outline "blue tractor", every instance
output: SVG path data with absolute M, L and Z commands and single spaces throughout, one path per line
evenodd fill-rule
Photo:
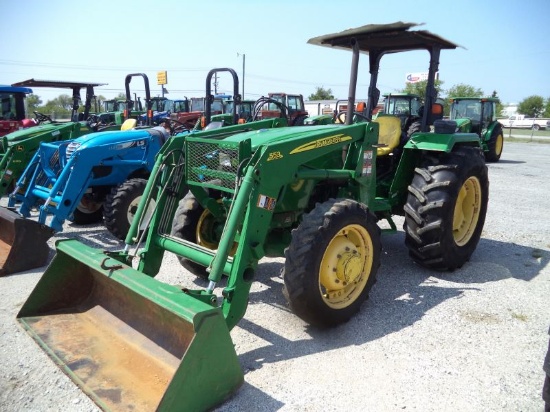
M 105 225 L 114 236 L 123 240 L 131 222 L 132 210 L 136 208 L 154 163 L 155 156 L 170 135 L 162 126 L 152 128 L 105 132 L 95 134 L 63 142 L 42 143 L 39 149 L 17 184 L 17 188 L 9 198 L 9 207 L 18 207 L 19 213 L 24 217 L 30 217 L 33 209 L 38 208 L 39 212 L 38 222 L 48 226 L 55 232 L 61 231 L 66 219 L 78 224 L 98 223 L 105 217 Z
M 148 78 L 144 73 L 126 75 L 127 106 L 125 113 L 127 117 L 120 130 L 94 133 L 71 140 L 42 143 L 22 174 L 9 198 L 8 208 L 0 208 L 0 245 L 4 244 L 8 253 L 0 269 L 0 276 L 45 265 L 50 250 L 46 241 L 57 232 L 62 231 L 66 220 L 79 224 L 89 224 L 103 221 L 108 230 L 118 239 L 124 240 L 130 226 L 155 162 L 155 157 L 163 145 L 172 135 L 185 134 L 191 132 L 175 119 L 165 118 L 164 126 L 153 126 L 153 105 L 150 96 Z M 129 85 L 133 77 L 140 77 L 144 79 L 146 96 L 145 101 L 147 111 L 143 126 L 138 123 L 138 119 L 132 117 Z M 39 212 L 38 223 L 29 217 L 36 208 Z M 209 75 L 209 79 L 215 71 L 231 69 L 213 69 Z M 239 88 L 236 82 L 235 94 Z
M 137 119 L 127 119 L 119 131 L 112 131 L 83 136 L 76 139 L 59 142 L 42 143 L 21 177 L 9 200 L 9 207 L 17 208 L 21 216 L 30 218 L 32 209 L 38 208 L 39 212 L 38 222 L 51 228 L 54 232 L 61 231 L 66 219 L 78 224 L 95 223 L 105 219 L 105 225 L 114 236 L 123 240 L 131 222 L 132 210 L 136 207 L 153 165 L 156 154 L 171 135 L 164 127 L 151 127 L 151 118 L 147 116 L 145 126 L 136 127 Z M 148 92 L 148 80 L 146 74 L 129 74 L 127 78 L 127 86 L 133 76 L 142 76 Z

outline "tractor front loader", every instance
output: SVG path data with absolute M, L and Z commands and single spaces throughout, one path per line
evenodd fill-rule
M 72 90 L 72 107 L 71 118 L 69 122 L 55 122 L 47 115 L 35 111 L 36 119 L 40 125 L 27 129 L 19 130 L 3 137 L 0 146 L 0 197 L 9 194 L 13 189 L 15 184 L 36 152 L 41 142 L 50 142 L 63 141 L 76 138 L 94 131 L 91 125 L 92 121 L 90 117 L 91 102 L 94 96 L 94 88 L 104 84 L 29 79 L 15 84 L 19 87 L 25 86 L 34 87 L 46 87 Z M 80 93 L 82 89 L 86 90 L 84 106 L 84 111 L 79 114 L 79 109 L 81 100 Z
M 414 261 L 435 270 L 454 270 L 466 263 L 478 244 L 484 222 L 488 197 L 488 177 L 477 134 L 455 132 L 454 122 L 436 121 L 434 133 L 429 131 L 430 118 L 442 108 L 435 105 L 434 81 L 441 50 L 458 46 L 427 31 L 411 31 L 415 24 L 399 22 L 387 25 L 369 25 L 309 40 L 313 44 L 346 49 L 353 51 L 346 124 L 295 127 L 246 129 L 255 123 L 210 130 L 204 135 L 176 136 L 161 148 L 121 252 L 95 250 L 75 240 L 58 240 L 57 254 L 17 316 L 20 323 L 57 364 L 104 410 L 208 410 L 228 398 L 244 380 L 229 332 L 245 314 L 259 259 L 266 256 L 284 256 L 283 291 L 292 310 L 306 322 L 326 328 L 344 323 L 359 311 L 375 282 L 381 254 L 381 230 L 376 222 L 383 219 L 394 225 L 392 215 L 405 215 L 406 244 Z M 392 115 L 370 120 L 380 96 L 376 84 L 380 60 L 386 53 L 426 49 L 430 55 L 427 98 L 421 130 L 402 146 L 400 119 Z M 173 252 L 192 273 L 209 281 L 204 289 L 183 289 L 156 281 L 165 252 Z M 354 113 L 359 54 L 368 52 L 371 80 L 366 113 Z

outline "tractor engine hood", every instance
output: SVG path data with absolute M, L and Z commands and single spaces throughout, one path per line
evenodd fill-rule
M 169 138 L 169 135 L 162 126 L 150 129 L 143 129 L 123 131 L 110 131 L 94 133 L 89 135 L 83 136 L 74 140 L 70 145 L 74 149 L 83 150 L 89 148 L 94 148 L 100 146 L 120 146 L 121 149 L 134 145 L 145 145 L 148 140 L 155 137 L 160 139 L 162 143 Z
M 325 136 L 328 134 L 340 135 L 350 133 L 352 129 L 360 129 L 366 127 L 367 123 L 358 123 L 351 126 L 336 125 L 334 126 L 325 125 L 317 126 L 305 126 L 286 128 L 264 129 L 237 134 L 224 139 L 226 141 L 239 142 L 250 138 L 253 152 L 258 147 L 263 145 L 280 141 L 288 141 L 294 138 L 299 139 L 308 136 L 314 141 L 316 136 Z
M 9 144 L 40 135 L 42 134 L 49 133 L 73 127 L 75 123 L 66 123 L 62 124 L 50 123 L 52 124 L 47 124 L 35 126 L 36 127 L 16 131 L 9 134 L 5 136 Z

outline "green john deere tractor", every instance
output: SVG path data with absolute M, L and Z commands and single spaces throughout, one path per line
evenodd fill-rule
M 450 118 L 456 121 L 458 130 L 462 132 L 475 133 L 479 136 L 485 156 L 486 162 L 498 162 L 502 153 L 504 140 L 502 126 L 497 120 L 496 106 L 499 101 L 497 98 L 483 98 L 461 97 L 456 97 L 451 99 L 451 103 Z
M 399 93 L 390 94 L 384 95 L 384 105 L 383 114 L 396 116 L 400 118 L 403 132 L 409 136 L 413 133 L 419 131 L 421 124 L 421 118 L 423 107 L 423 103 L 421 97 L 415 94 Z
M 229 332 L 244 317 L 259 260 L 266 256 L 284 256 L 284 293 L 292 310 L 305 321 L 326 328 L 344 323 L 359 311 L 376 280 L 381 254 L 381 230 L 376 222 L 386 220 L 396 230 L 392 215 L 404 216 L 405 243 L 414 262 L 434 270 L 455 270 L 467 262 L 476 248 L 484 224 L 488 198 L 488 174 L 477 134 L 456 132 L 456 121 L 434 120 L 434 133 L 428 125 L 442 110 L 435 102 L 434 81 L 442 49 L 455 49 L 457 45 L 425 30 L 411 30 L 416 24 L 399 22 L 386 25 L 369 25 L 311 39 L 310 44 L 352 51 L 347 124 L 275 128 L 282 119 L 260 126 L 258 121 L 171 138 L 160 152 L 128 234 L 124 250 L 115 253 L 92 248 L 76 240 L 58 240 L 57 254 L 16 317 L 26 330 L 82 389 L 105 410 L 206 410 L 227 399 L 245 380 Z M 429 55 L 429 76 L 421 130 L 400 147 L 401 119 L 392 115 L 370 120 L 379 98 L 377 80 L 380 61 L 384 54 L 425 49 Z M 196 276 L 209 279 L 205 288 L 186 289 L 156 281 L 165 252 L 173 252 Z M 371 74 L 366 112 L 354 113 L 359 53 L 368 53 Z M 138 231 L 145 223 L 148 232 Z

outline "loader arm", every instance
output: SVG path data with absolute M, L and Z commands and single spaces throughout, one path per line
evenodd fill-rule
M 205 303 L 216 306 L 219 301 L 213 291 L 223 275 L 229 276 L 227 285 L 222 292 L 223 300 L 221 307 L 229 329 L 233 328 L 245 313 L 250 288 L 259 259 L 266 255 L 264 248 L 277 202 L 288 182 L 316 179 L 336 179 L 354 183 L 366 202 L 374 197 L 373 169 L 365 172 L 363 158 L 365 151 L 374 153 L 372 146 L 377 142 L 378 128 L 376 124 L 366 123 L 343 127 L 306 127 L 298 129 L 266 130 L 251 122 L 248 127 L 254 126 L 260 130 L 228 135 L 230 127 L 224 128 L 222 140 L 210 138 L 189 136 L 172 139 L 159 156 L 144 196 L 151 195 L 155 186 L 162 194 L 156 199 L 157 211 L 152 216 L 145 246 L 140 253 L 139 271 L 154 276 L 158 273 L 164 252 L 168 251 L 210 267 L 210 286 L 204 290 L 185 290 L 186 293 Z M 171 223 L 179 200 L 188 188 L 210 188 L 224 192 L 229 200 L 225 226 L 216 252 L 170 235 Z M 353 147 L 345 160 L 340 157 L 340 167 L 313 170 L 308 164 L 324 156 L 340 153 L 347 147 Z M 142 201 L 126 240 L 128 247 L 137 242 L 137 231 L 146 202 Z M 228 256 L 235 242 L 239 245 L 233 257 Z M 185 162 L 182 161 L 182 144 L 185 149 Z M 119 259 L 128 263 L 127 257 L 123 254 Z M 276 118 L 265 122 L 277 122 Z

